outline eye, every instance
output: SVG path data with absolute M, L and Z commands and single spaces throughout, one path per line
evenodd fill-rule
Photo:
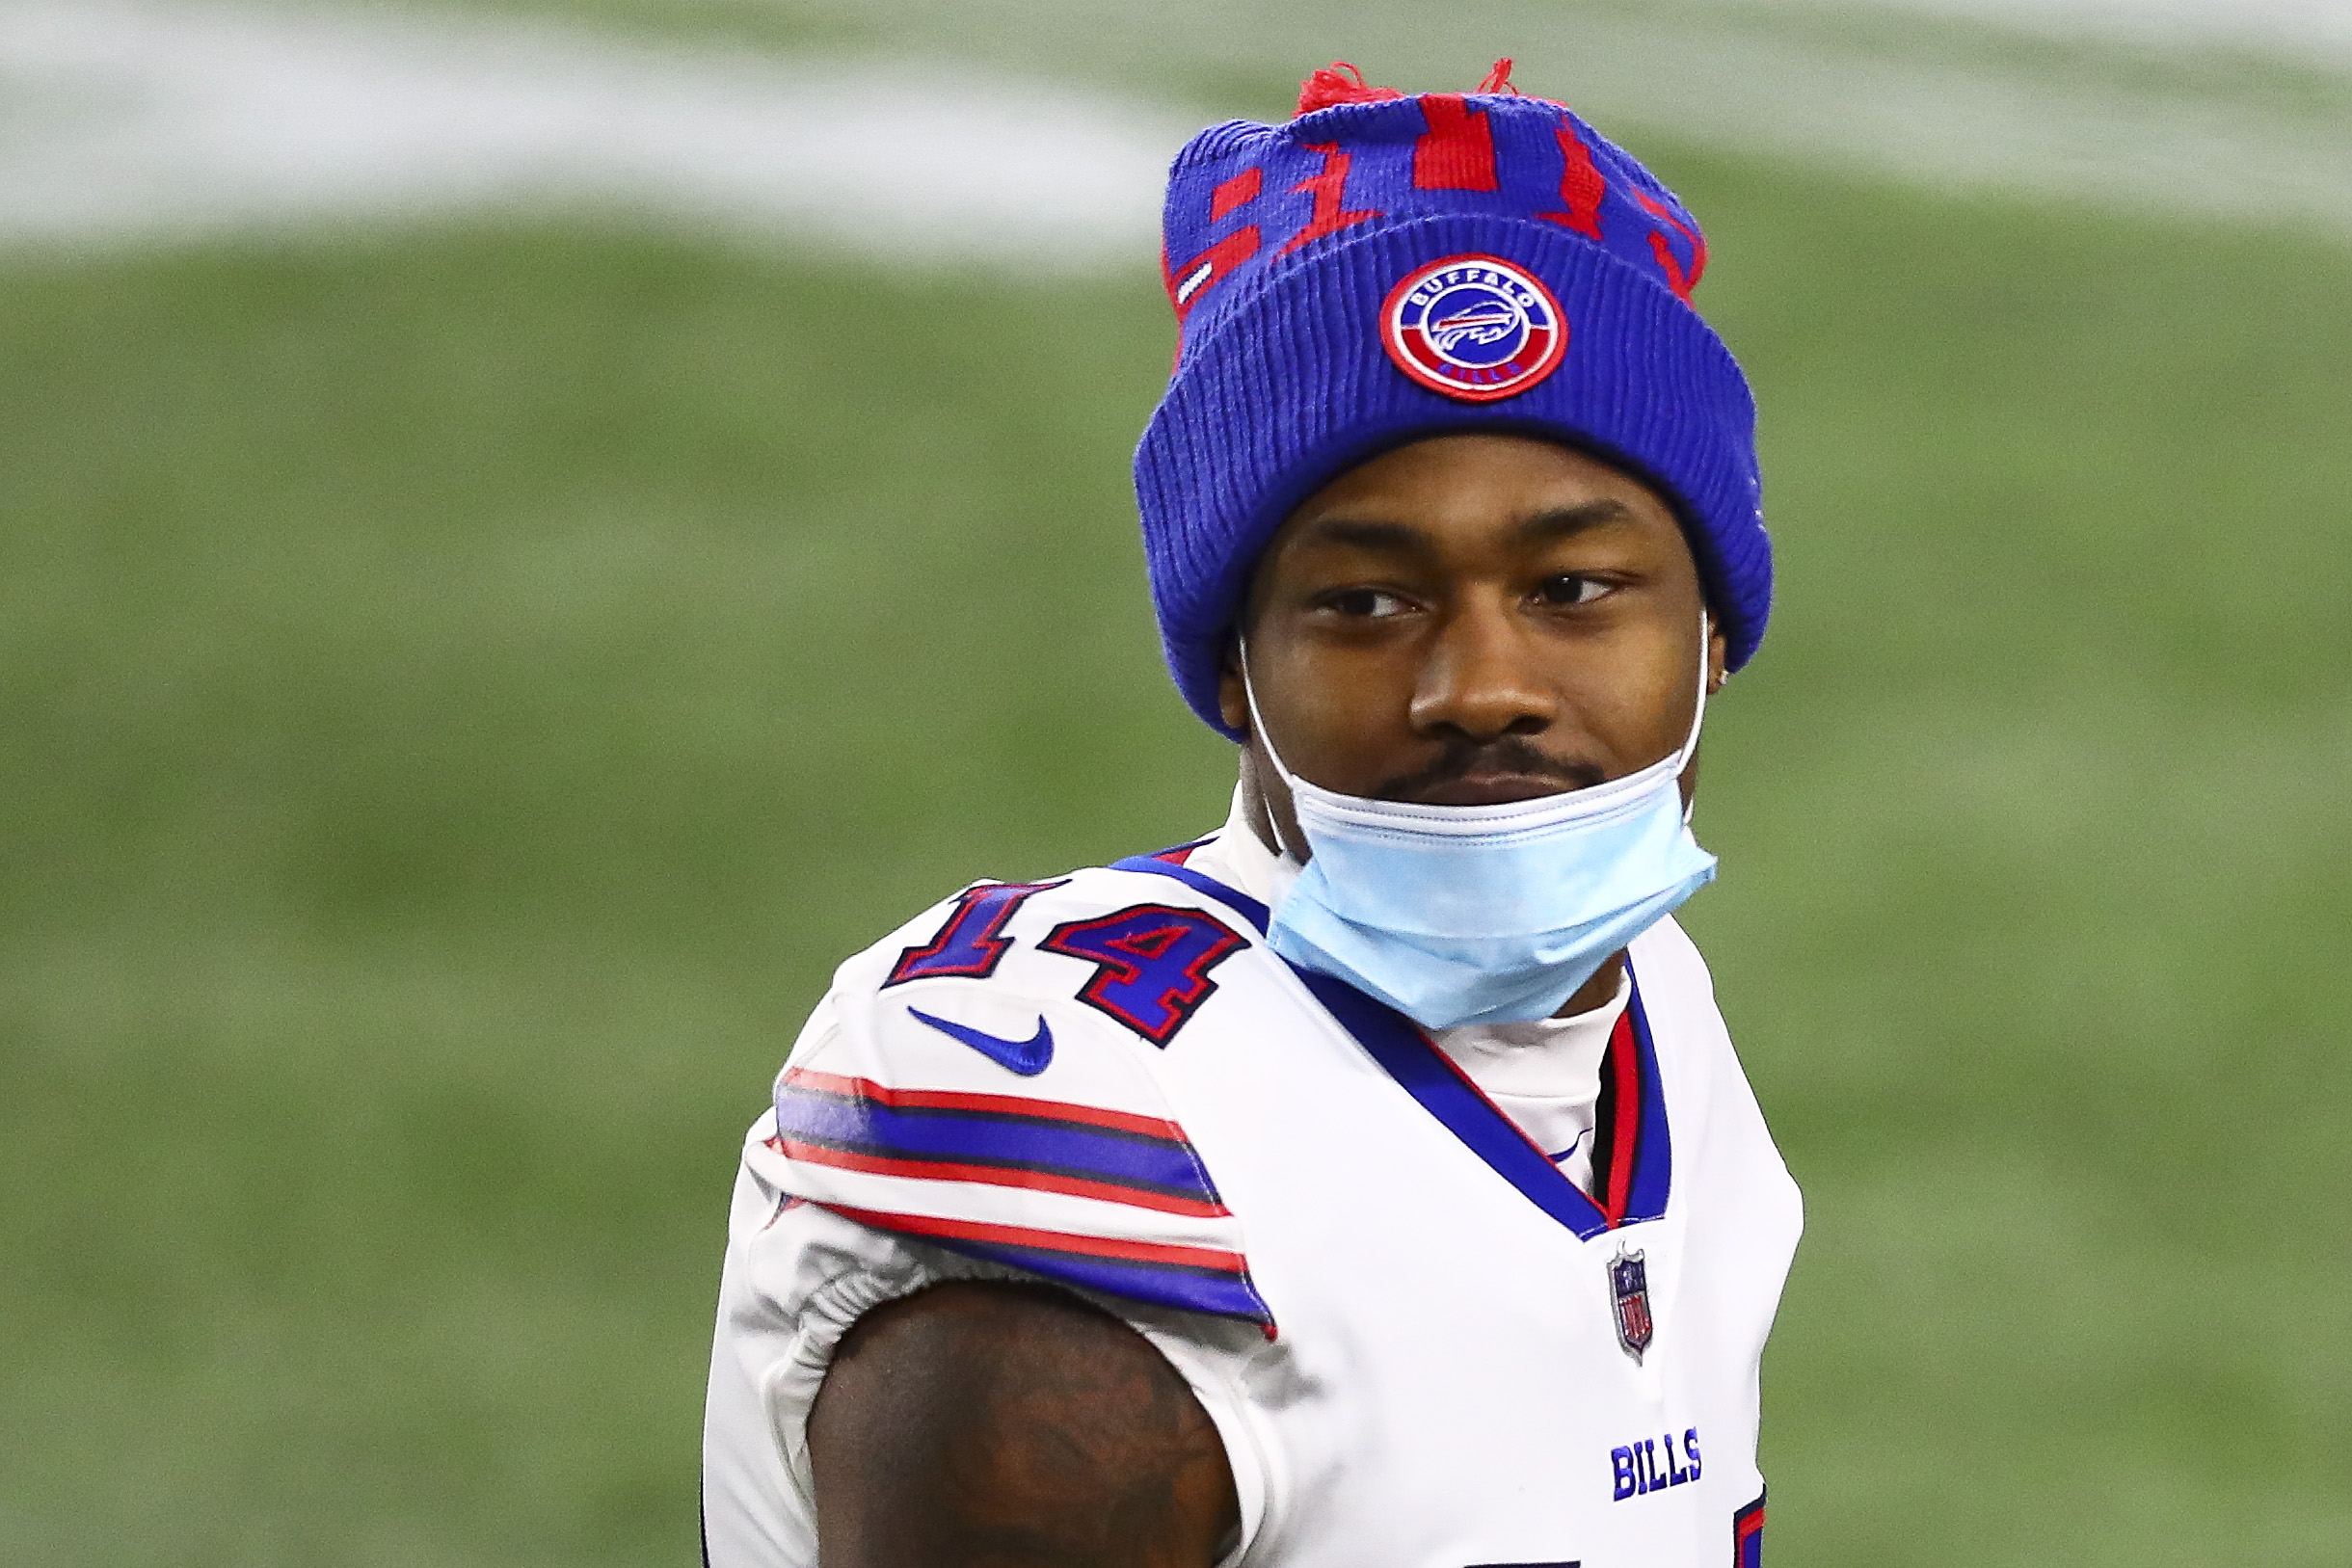
M 1357 619 L 1385 618 L 1403 613 L 1408 607 L 1402 596 L 1385 590 L 1368 587 L 1351 587 L 1335 591 L 1323 597 L 1322 606 L 1345 618 Z
M 1598 578 L 1573 573 L 1564 573 L 1545 580 L 1536 592 L 1545 605 L 1562 607 L 1590 603 L 1611 592 L 1612 585 Z

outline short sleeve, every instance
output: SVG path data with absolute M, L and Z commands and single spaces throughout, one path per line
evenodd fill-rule
M 736 1183 L 715 1335 L 704 1439 L 704 1537 L 709 1568 L 813 1568 L 816 1560 L 815 1503 L 805 1427 L 840 1341 L 866 1312 L 943 1281 L 965 1279 L 1038 1280 L 1044 1275 L 926 1242 L 843 1215 L 775 1185 L 748 1158 Z M 1157 1309 L 1078 1288 L 1073 1291 L 1131 1324 L 1154 1344 L 1198 1397 L 1222 1438 L 1241 1503 L 1243 1528 L 1236 1561 L 1258 1533 L 1268 1496 L 1265 1446 L 1243 1395 L 1242 1366 L 1264 1342 L 1254 1330 L 1214 1317 Z M 745 1148 L 766 1149 L 774 1135 L 773 1112 L 753 1127 Z

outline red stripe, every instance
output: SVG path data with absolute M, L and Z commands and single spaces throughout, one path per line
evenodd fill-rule
M 1178 1123 L 1093 1106 L 1000 1095 L 893 1089 L 866 1078 L 852 1078 L 795 1067 L 786 1072 L 786 1084 L 885 1104 L 896 1109 L 935 1109 L 1023 1116 L 1067 1124 L 1093 1127 L 1188 1145 L 1189 1140 Z
M 1615 1086 L 1609 1188 L 1604 1209 L 1612 1226 L 1622 1224 L 1632 1185 L 1635 1150 L 1641 1116 L 1641 1080 L 1639 1055 L 1634 1034 L 1630 1001 L 1613 1030 L 1606 1056 L 1615 1076 Z
M 1050 1172 L 957 1162 L 899 1159 L 831 1148 L 780 1136 L 768 1142 L 778 1152 L 795 1159 L 883 1176 L 971 1183 L 1015 1188 L 1050 1191 L 1199 1218 L 1228 1217 L 1230 1211 L 1221 1204 Z
M 1217 1249 L 1120 1240 L 1057 1232 L 866 1209 L 827 1203 L 825 1209 L 880 1229 L 1133 1262 L 1204 1269 L 1246 1277 L 1245 1259 L 1240 1254 Z
M 1734 1552 L 1733 1568 L 1761 1568 L 1761 1534 L 1765 1518 L 1765 1509 L 1760 1501 L 1735 1517 Z

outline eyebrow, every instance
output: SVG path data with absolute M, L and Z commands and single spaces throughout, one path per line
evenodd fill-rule
M 1317 519 L 1303 527 L 1298 544 L 1347 546 L 1400 554 L 1427 554 L 1433 545 L 1427 530 L 1407 523 L 1336 517 Z M 1519 543 L 1533 545 L 1553 543 L 1604 525 L 1632 519 L 1632 510 L 1617 499 L 1603 497 L 1574 505 L 1546 509 L 1521 521 L 1515 530 Z
M 1546 510 L 1523 521 L 1517 531 L 1521 541 L 1530 544 L 1553 543 L 1610 523 L 1634 520 L 1632 509 L 1615 498 L 1602 497 L 1573 506 Z
M 1341 545 L 1395 553 L 1426 553 L 1431 543 L 1427 532 L 1410 524 L 1342 518 L 1318 518 L 1302 528 L 1298 544 Z

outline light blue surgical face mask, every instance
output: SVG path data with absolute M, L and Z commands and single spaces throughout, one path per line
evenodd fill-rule
M 1269 942 L 1284 958 L 1346 981 L 1431 1028 L 1550 1018 L 1612 956 L 1714 877 L 1717 862 L 1692 838 L 1678 781 L 1697 745 L 1705 704 L 1707 623 L 1701 615 L 1697 705 L 1686 740 L 1673 754 L 1634 774 L 1578 790 L 1494 806 L 1459 807 L 1391 802 L 1337 793 L 1296 777 L 1282 763 L 1259 716 L 1243 647 L 1242 670 L 1257 734 L 1289 791 L 1313 856 L 1271 916 Z

